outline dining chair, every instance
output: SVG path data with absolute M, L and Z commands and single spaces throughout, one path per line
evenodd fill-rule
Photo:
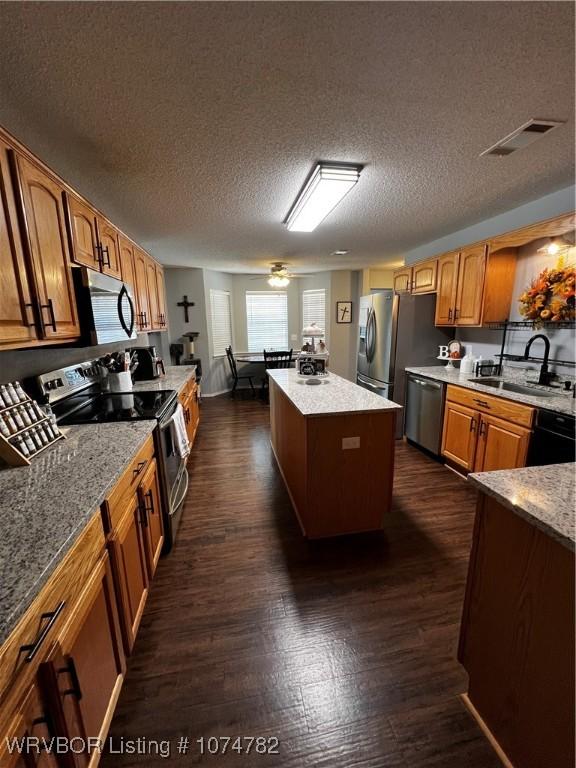
M 273 369 L 281 369 L 290 368 L 293 361 L 292 359 L 293 349 L 286 351 L 271 351 L 263 350 L 263 356 L 266 370 Z M 262 381 L 262 396 L 266 398 L 268 389 L 268 377 L 266 373 Z
M 255 397 L 256 393 L 251 375 L 239 375 L 238 373 L 237 364 L 231 346 L 230 346 L 225 349 L 233 381 L 233 386 L 230 395 L 234 398 L 236 389 L 240 380 L 248 380 L 252 393 L 253 397 Z

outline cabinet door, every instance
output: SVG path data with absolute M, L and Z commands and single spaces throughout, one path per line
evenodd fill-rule
M 53 711 L 57 713 L 56 728 L 60 734 L 69 738 L 105 738 L 122 683 L 125 666 L 125 658 L 122 651 L 114 589 L 108 554 L 104 553 L 88 580 L 69 617 L 47 661 L 41 666 L 40 671 L 47 692 L 52 696 Z M 89 761 L 89 754 L 78 755 L 77 763 L 81 765 Z
M 398 293 L 409 292 L 411 291 L 412 279 L 412 269 L 408 267 L 393 271 L 393 290 Z
M 531 431 L 499 418 L 482 414 L 479 428 L 477 452 L 474 467 L 475 472 L 517 468 L 525 466 Z
M 149 578 L 152 579 L 159 561 L 164 540 L 164 534 L 156 460 L 153 459 L 145 472 L 138 490 L 142 512 L 143 531 L 146 555 L 147 570 Z
M 486 245 L 480 245 L 462 252 L 460 256 L 458 274 L 458 284 L 455 311 L 456 325 L 481 325 L 482 301 L 486 261 Z
M 165 287 L 163 267 L 156 263 L 156 283 L 158 307 L 158 313 L 160 329 L 166 329 L 167 325 L 166 312 Z
M 5 768 L 57 768 L 58 764 L 55 754 L 40 748 L 36 749 L 34 739 L 44 740 L 48 743 L 54 735 L 53 722 L 46 704 L 43 699 L 39 685 L 36 680 L 30 687 L 18 707 L 18 712 L 5 732 L 1 734 L 0 751 L 0 767 Z M 17 749 L 10 749 L 9 745 L 14 744 L 16 739 L 21 744 L 28 745 L 28 749 L 24 748 L 19 754 Z
M 14 194 L 8 164 L 7 146 L 0 140 L 0 345 L 25 346 L 36 340 L 37 335 L 32 307 L 32 302 L 18 225 Z
M 149 297 L 147 268 L 148 262 L 148 257 L 143 252 L 134 247 L 134 262 L 136 285 L 138 312 L 137 324 L 140 331 L 152 330 L 150 301 Z
M 437 260 L 433 259 L 413 266 L 412 271 L 412 294 L 422 294 L 431 293 L 436 291 L 437 268 Z
M 159 313 L 159 307 L 157 287 L 156 266 L 155 262 L 147 256 L 146 261 L 146 269 L 148 292 L 150 307 L 151 325 L 153 329 L 157 330 L 161 328 Z
M 112 224 L 101 217 L 98 217 L 98 234 L 102 267 L 102 271 L 109 275 L 117 278 L 121 278 L 121 267 L 118 236 L 118 232 Z
M 442 256 L 438 259 L 437 270 L 437 294 L 435 320 L 435 325 L 439 326 L 444 325 L 454 325 L 454 319 L 458 279 L 458 271 L 459 253 L 453 253 Z
M 65 196 L 66 201 L 71 244 L 71 255 L 74 262 L 100 272 L 101 264 L 96 227 L 96 212 L 89 206 L 67 192 Z
M 80 337 L 80 331 L 73 287 L 62 193 L 63 189 L 52 177 L 18 154 L 16 159 L 24 217 L 26 222 L 27 242 L 31 258 L 41 321 L 41 336 L 47 339 L 72 339 Z
M 119 249 L 119 254 L 121 270 L 121 279 L 130 287 L 135 303 L 137 313 L 139 312 L 138 297 L 137 295 L 134 259 L 134 251 L 132 243 L 120 234 L 118 239 Z
M 442 455 L 454 462 L 465 469 L 470 470 L 474 467 L 479 416 L 478 412 L 466 407 L 447 401 L 445 408 L 442 441 Z
M 148 580 L 144 539 L 141 520 L 142 513 L 138 497 L 135 495 L 128 500 L 126 510 L 117 528 L 114 532 L 111 541 L 112 560 L 117 583 L 120 617 L 126 652 L 131 653 L 148 594 Z

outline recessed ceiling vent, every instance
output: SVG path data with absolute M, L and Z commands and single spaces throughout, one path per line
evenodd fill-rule
M 488 149 L 482 152 L 479 156 L 487 156 L 504 157 L 531 144 L 544 134 L 548 133 L 556 127 L 562 124 L 562 122 L 531 119 L 500 141 Z

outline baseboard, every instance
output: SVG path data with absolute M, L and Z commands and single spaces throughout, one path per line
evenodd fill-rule
M 478 725 L 505 768 L 514 768 L 514 766 L 492 733 L 480 714 L 475 707 L 469 698 L 467 693 L 462 693 L 460 697 L 465 706 Z
M 207 393 L 204 391 L 202 391 L 202 397 L 204 398 L 208 398 L 217 396 L 231 392 L 231 387 L 230 389 L 226 389 L 219 391 L 211 393 Z

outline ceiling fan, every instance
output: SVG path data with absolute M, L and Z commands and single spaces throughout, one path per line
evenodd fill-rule
M 303 276 L 291 273 L 288 269 L 286 264 L 282 262 L 274 262 L 271 266 L 267 281 L 270 286 L 276 288 L 282 288 L 288 286 L 291 280 L 300 278 Z M 262 279 L 260 278 L 252 278 L 255 279 Z

